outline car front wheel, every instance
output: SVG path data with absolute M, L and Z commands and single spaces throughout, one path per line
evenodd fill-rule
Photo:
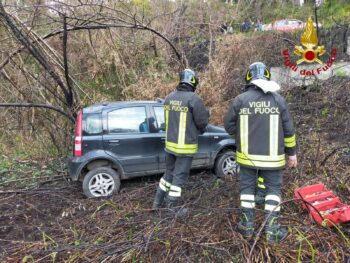
M 239 167 L 236 162 L 236 156 L 234 152 L 232 151 L 227 151 L 217 156 L 215 164 L 215 174 L 219 177 L 232 176 L 236 176 L 238 172 L 239 168 Z
M 99 167 L 92 170 L 87 173 L 84 178 L 83 183 L 83 190 L 84 194 L 88 197 L 101 197 L 110 196 L 119 191 L 120 187 L 120 178 L 117 172 L 111 168 L 107 167 Z

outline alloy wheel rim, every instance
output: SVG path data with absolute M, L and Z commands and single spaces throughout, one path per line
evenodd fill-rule
M 227 157 L 223 162 L 222 166 L 222 170 L 225 176 L 232 176 L 236 175 L 238 171 L 237 172 L 238 166 L 234 157 L 230 156 L 231 157 Z
M 98 197 L 111 195 L 115 187 L 113 177 L 110 175 L 106 173 L 98 173 L 91 178 L 89 182 L 89 190 L 93 196 Z

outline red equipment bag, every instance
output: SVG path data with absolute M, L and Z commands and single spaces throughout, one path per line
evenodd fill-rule
M 318 223 L 324 226 L 332 226 L 343 222 L 350 221 L 350 205 L 346 205 L 341 202 L 338 197 L 335 196 L 333 192 L 326 189 L 324 185 L 320 183 L 320 184 L 311 185 L 295 189 L 294 194 L 294 198 L 303 200 L 302 204 L 302 208 L 309 210 L 309 217 Z

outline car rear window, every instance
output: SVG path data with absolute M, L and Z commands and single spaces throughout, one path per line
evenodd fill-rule
M 82 124 L 83 136 L 94 135 L 98 135 L 102 134 L 102 129 L 101 114 L 83 114 L 83 122 Z

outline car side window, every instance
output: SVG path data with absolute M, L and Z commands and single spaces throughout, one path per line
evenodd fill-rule
M 149 132 L 149 130 L 146 115 L 146 111 L 145 107 L 129 107 L 125 108 L 119 109 L 109 112 L 107 116 L 108 126 L 108 133 L 132 133 Z
M 157 106 L 153 107 L 156 118 L 156 122 L 160 133 L 165 131 L 165 127 L 164 112 L 164 107 L 162 106 Z
M 98 114 L 84 114 L 83 117 L 83 121 L 82 125 L 83 135 L 98 135 L 102 134 L 102 128 L 101 115 L 100 113 Z

